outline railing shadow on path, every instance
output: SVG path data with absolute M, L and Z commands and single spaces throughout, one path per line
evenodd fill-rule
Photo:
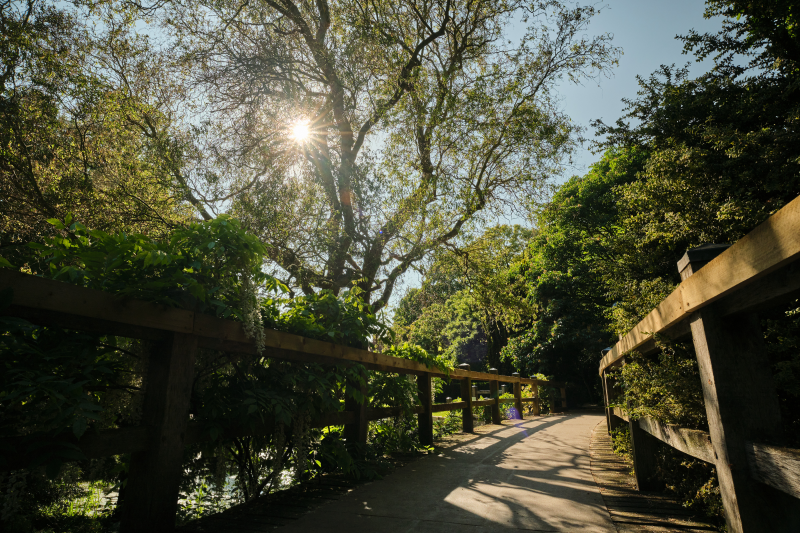
M 340 532 L 359 528 L 370 531 L 449 531 L 455 527 L 469 531 L 502 531 L 525 530 L 548 531 L 615 531 L 589 468 L 589 446 L 591 430 L 603 414 L 587 413 L 506 422 L 500 427 L 494 426 L 487 432 L 477 428 L 475 437 L 450 445 L 445 444 L 434 453 L 404 467 L 383 480 L 360 487 L 343 499 L 304 517 L 285 529 L 287 533 L 306 530 L 313 525 L 319 531 Z

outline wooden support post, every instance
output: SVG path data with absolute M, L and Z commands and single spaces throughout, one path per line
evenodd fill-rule
M 491 405 L 491 424 L 500 424 L 501 422 L 499 394 L 499 381 L 495 380 L 491 380 L 489 383 L 490 387 L 490 397 L 494 400 L 494 404 Z M 495 368 L 490 368 L 488 373 L 494 374 L 498 374 L 498 370 Z
M 185 435 L 189 417 L 189 407 L 194 377 L 197 346 L 197 338 L 189 334 L 174 333 L 166 340 L 156 344 L 149 355 L 143 411 L 142 424 L 148 427 L 148 447 L 146 451 L 133 453 L 131 457 L 129 475 L 121 510 L 121 533 L 133 533 L 145 531 L 158 533 L 174 531 L 183 460 Z
M 602 379 L 605 397 L 607 424 L 608 433 L 611 434 L 614 429 L 623 425 L 624 421 L 615 415 L 613 413 L 610 407 L 610 404 L 614 398 L 615 400 L 616 394 L 613 388 L 614 384 L 613 380 L 606 375 L 604 371 Z
M 472 398 L 472 382 L 471 378 L 463 378 L 461 381 L 461 391 L 462 401 L 466 402 L 466 406 L 462 411 L 462 430 L 466 433 L 471 433 L 474 431 Z M 470 371 L 470 365 L 465 363 L 458 366 L 460 369 Z
M 691 316 L 689 320 L 701 378 L 705 405 L 728 530 L 733 533 L 800 531 L 800 505 L 790 496 L 755 481 L 749 475 L 746 450 L 746 441 L 781 441 L 781 415 L 759 319 L 755 315 L 733 316 L 723 319 L 716 309 L 716 304 L 711 304 Z M 679 263 L 682 279 L 686 279 L 694 273 L 690 251 Z
M 561 407 L 563 412 L 564 412 L 568 411 L 567 410 L 567 409 L 566 386 L 560 388 L 561 400 Z
M 522 402 L 521 389 L 521 383 L 517 381 L 513 383 L 513 391 L 515 399 L 514 403 L 516 412 L 516 418 L 520 419 L 524 419 L 524 414 Z M 519 380 L 520 375 L 517 371 L 511 375 Z
M 657 467 L 656 460 L 657 446 L 658 440 L 640 428 L 638 420 L 630 420 L 628 424 L 629 425 L 632 454 L 634 465 L 635 480 L 639 491 L 652 491 L 660 489 L 659 484 L 655 478 Z
M 533 412 L 533 416 L 541 416 L 541 405 L 540 390 L 540 386 L 538 380 L 535 383 L 532 388 L 534 392 L 535 398 Z M 536 379 L 534 376 L 532 379 Z
M 356 416 L 356 421 L 350 424 L 345 424 L 344 431 L 345 442 L 352 443 L 366 444 L 368 431 L 367 409 L 368 401 L 367 397 L 368 391 L 366 380 L 366 375 L 362 375 L 360 379 L 348 379 L 346 384 L 345 409 L 347 411 L 355 412 Z M 350 392 L 357 391 L 363 401 L 358 401 Z
M 427 372 L 422 375 L 417 376 L 417 381 L 419 392 L 420 401 L 423 408 L 424 412 L 418 414 L 418 422 L 420 443 L 425 446 L 429 446 L 433 444 L 433 422 L 432 405 L 433 401 L 432 384 L 432 375 Z
M 611 416 L 610 412 L 607 385 L 607 379 L 604 371 L 602 371 L 601 375 L 602 395 L 607 424 L 607 430 L 610 435 L 612 429 L 611 420 Z

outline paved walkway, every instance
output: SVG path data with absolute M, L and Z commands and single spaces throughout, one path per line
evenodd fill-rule
M 603 413 L 573 413 L 557 415 L 476 428 L 476 435 L 458 435 L 437 445 L 437 453 L 422 458 L 399 469 L 384 479 L 360 486 L 337 501 L 322 506 L 280 529 L 281 533 L 318 532 L 344 533 L 447 532 L 451 531 L 485 533 L 513 531 L 612 532 L 616 531 L 591 472 L 589 449 L 592 430 L 603 418 Z

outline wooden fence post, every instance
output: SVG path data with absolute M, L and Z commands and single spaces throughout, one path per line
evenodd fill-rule
M 466 433 L 470 433 L 474 431 L 473 418 L 472 395 L 472 378 L 466 377 L 461 380 L 461 391 L 462 401 L 466 402 L 466 406 L 462 411 L 462 430 Z M 459 369 L 469 371 L 470 369 L 470 365 L 466 363 L 459 365 Z
M 489 383 L 490 387 L 490 395 L 494 402 L 491 406 L 491 420 L 492 424 L 501 424 L 499 395 L 499 381 L 495 380 L 491 380 Z M 488 373 L 494 374 L 498 374 L 498 370 L 495 368 L 490 368 Z
M 781 416 L 771 370 L 758 317 L 754 315 L 720 317 L 714 303 L 693 314 L 689 320 L 700 373 L 707 416 L 728 530 L 733 533 L 796 531 L 800 520 L 800 505 L 790 496 L 755 481 L 749 475 L 745 443 L 749 441 L 779 441 L 781 436 Z M 698 270 L 691 249 L 679 263 L 682 279 L 686 279 Z M 709 260 L 704 258 L 700 266 Z
M 345 411 L 350 411 L 355 413 L 356 418 L 354 422 L 350 424 L 345 424 L 344 429 L 344 434 L 345 440 L 349 443 L 353 443 L 366 444 L 368 431 L 367 409 L 368 401 L 367 396 L 368 390 L 366 381 L 367 377 L 364 373 L 361 380 L 355 379 L 348 379 L 346 384 L 345 407 Z M 361 403 L 349 393 L 354 390 L 358 391 L 362 397 Z
M 602 397 L 604 404 L 604 409 L 606 417 L 607 425 L 607 430 L 610 435 L 612 428 L 611 421 L 611 416 L 610 412 L 608 392 L 607 387 L 607 380 L 604 369 L 601 374 Z
M 533 386 L 533 389 L 535 397 L 533 413 L 534 416 L 541 416 L 540 389 L 539 382 L 537 379 Z M 536 379 L 533 376 L 532 379 Z
M 658 440 L 640 428 L 638 421 L 631 420 L 627 423 L 629 427 L 635 478 L 638 491 L 650 491 L 659 489 L 659 485 L 655 478 L 657 469 L 656 458 L 657 446 Z
M 604 391 L 604 399 L 606 406 L 607 426 L 609 435 L 613 430 L 623 425 L 625 421 L 614 415 L 610 406 L 611 401 L 618 397 L 613 388 L 614 384 L 613 380 L 607 376 L 605 370 L 603 373 L 602 380 Z
M 520 375 L 518 372 L 512 373 L 513 377 L 517 378 L 517 381 L 513 383 L 513 391 L 515 399 L 514 403 L 517 414 L 518 419 L 524 419 L 524 415 L 521 392 L 521 382 L 519 381 Z
M 155 345 L 149 356 L 143 409 L 142 424 L 148 427 L 148 451 L 132 453 L 129 474 L 121 511 L 121 533 L 136 533 L 144 531 L 159 533 L 174 531 L 183 459 L 185 434 L 189 418 L 189 408 L 194 376 L 197 347 L 197 338 L 189 334 L 174 333 L 166 340 Z
M 561 400 L 561 405 L 563 412 L 567 412 L 567 408 L 566 387 L 566 383 L 565 386 L 564 386 L 560 388 Z
M 424 412 L 418 414 L 418 422 L 420 443 L 425 446 L 429 446 L 433 444 L 433 422 L 432 405 L 433 401 L 432 384 L 432 378 L 431 373 L 427 372 L 417 377 L 417 381 L 420 399 Z

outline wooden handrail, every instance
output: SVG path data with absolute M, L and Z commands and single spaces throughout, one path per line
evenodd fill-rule
M 758 313 L 787 303 L 800 296 L 800 200 L 799 196 L 732 246 L 709 245 L 689 250 L 677 265 L 683 282 L 604 356 L 599 366 L 609 432 L 626 422 L 629 431 L 635 478 L 638 490 L 656 489 L 658 441 L 689 455 L 715 465 L 727 524 L 730 531 L 738 533 L 749 531 L 794 531 L 800 519 L 800 450 L 773 445 L 783 441 L 783 419 Z M 614 376 L 606 371 L 614 365 L 625 364 L 625 355 L 635 350 L 645 356 L 659 348 L 653 340 L 656 333 L 675 341 L 691 337 L 710 431 L 706 432 L 664 424 L 648 418 L 634 420 L 615 404 Z M 786 500 L 780 493 L 768 492 L 764 484 L 796 498 Z M 773 444 L 757 443 L 759 439 Z
M 800 499 L 800 450 L 775 446 L 759 443 L 747 443 L 747 461 L 751 476 L 761 482 Z M 634 423 L 652 437 L 685 454 L 711 464 L 715 464 L 715 455 L 710 434 L 705 431 L 683 428 L 675 425 L 665 424 L 649 418 L 641 418 Z M 628 421 L 628 416 L 614 407 L 615 415 Z
M 800 197 L 798 197 L 687 279 L 620 340 L 602 360 L 599 369 L 600 375 L 609 367 L 619 362 L 625 353 L 635 350 L 653 338 L 653 334 L 662 333 L 681 322 L 700 309 L 734 292 L 739 291 L 800 258 Z M 800 288 L 799 277 L 792 276 L 793 283 L 777 283 L 770 286 L 768 291 L 763 290 L 742 305 L 730 304 L 727 313 L 747 311 L 748 306 L 764 305 L 771 298 L 779 298 Z
M 13 292 L 12 305 L 3 311 L 4 315 L 19 316 L 40 324 L 56 324 L 80 330 L 101 332 L 134 338 L 156 339 L 167 333 L 189 333 L 198 337 L 200 347 L 254 355 L 258 353 L 254 341 L 246 335 L 241 323 L 183 309 L 167 307 L 153 303 L 130 299 L 121 299 L 108 292 L 73 285 L 6 269 L 0 269 L 0 289 L 11 288 Z M 456 379 L 470 378 L 476 381 L 497 381 L 510 383 L 537 384 L 559 387 L 564 383 L 454 369 L 447 373 L 415 361 L 264 328 L 265 355 L 272 358 L 305 362 L 334 363 L 359 363 L 370 369 L 417 375 L 429 373 L 435 376 Z
M 194 312 L 137 300 L 119 298 L 109 293 L 0 268 L 0 290 L 12 289 L 12 302 L 0 314 L 24 318 L 34 323 L 153 341 L 154 364 L 148 365 L 148 383 L 156 384 L 147 389 L 146 413 L 142 416 L 150 425 L 85 434 L 81 439 L 65 437 L 65 443 L 75 445 L 91 458 L 132 452 L 127 498 L 122 519 L 121 532 L 172 530 L 183 450 L 186 445 L 211 439 L 211 433 L 198 422 L 187 420 L 197 349 L 203 348 L 309 363 L 360 365 L 372 370 L 416 375 L 422 405 L 410 409 L 419 419 L 419 437 L 422 444 L 431 445 L 433 441 L 433 412 L 462 409 L 465 431 L 472 431 L 472 406 L 492 405 L 493 422 L 500 423 L 499 407 L 503 403 L 516 401 L 521 412 L 521 384 L 561 388 L 563 398 L 565 383 L 473 371 L 461 368 L 445 372 L 419 362 L 268 329 L 263 329 L 264 351 L 259 353 L 254 340 L 247 336 L 241 323 Z M 409 412 L 400 407 L 372 408 L 348 395 L 345 404 L 346 411 L 326 414 L 311 422 L 312 428 L 344 424 L 346 441 L 366 442 L 368 422 Z M 499 382 L 513 383 L 515 398 L 510 400 L 494 399 L 434 405 L 431 392 L 431 377 L 462 380 L 462 393 L 469 395 L 472 381 L 488 381 L 493 392 L 499 391 Z M 246 436 L 270 431 L 266 425 L 261 428 L 228 429 L 223 437 Z M 25 465 L 25 449 L 8 458 L 10 463 Z M 14 448 L 23 448 L 24 436 L 6 441 Z M 536 401 L 534 413 L 540 414 Z M 360 386 L 354 382 L 346 387 Z

